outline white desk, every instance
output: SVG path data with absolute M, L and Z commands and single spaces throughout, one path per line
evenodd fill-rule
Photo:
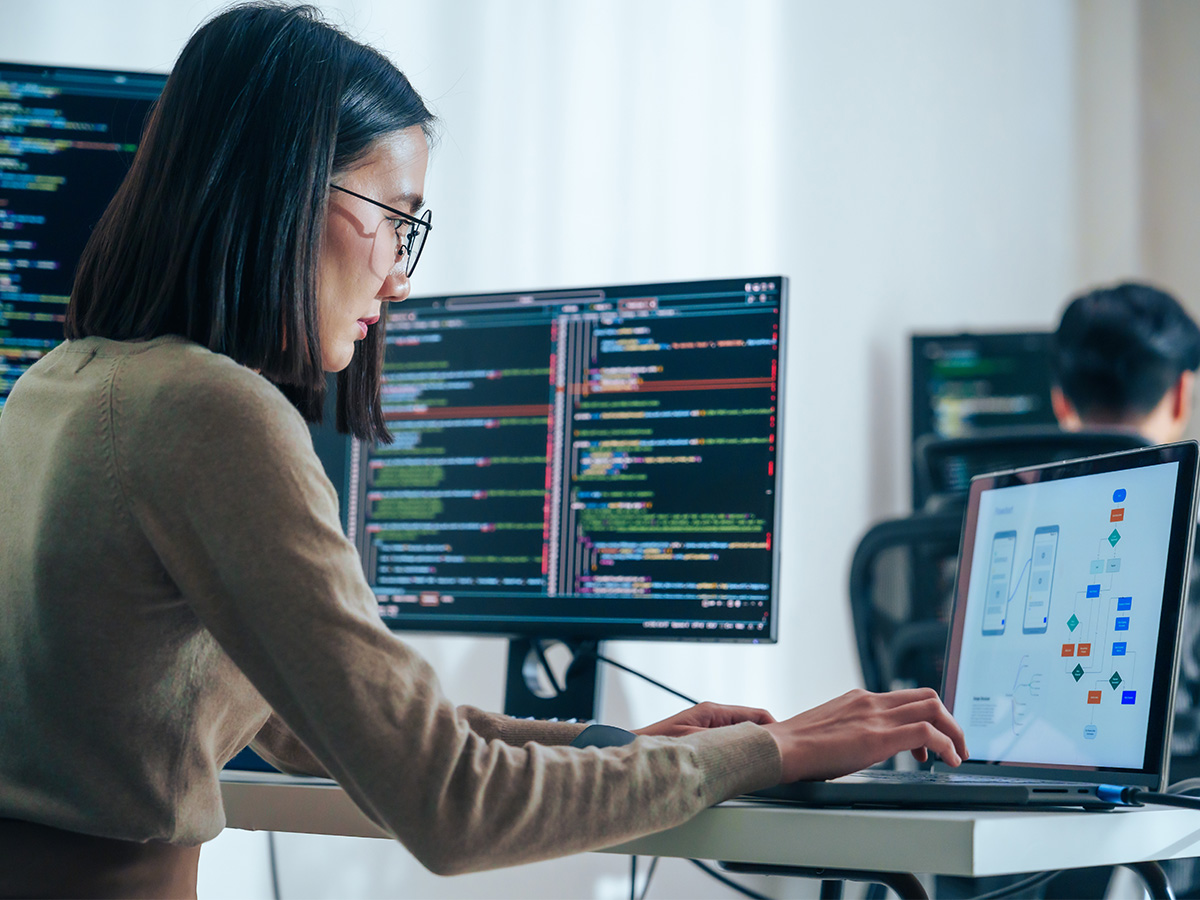
M 737 799 L 709 809 L 682 826 L 607 849 L 614 853 L 707 859 L 756 864 L 971 876 L 984 876 L 1200 856 L 1200 811 L 1166 808 L 1140 808 L 1095 812 L 1073 811 L 912 811 L 808 809 Z M 234 828 L 387 838 L 386 834 L 363 815 L 340 788 L 328 781 L 262 773 L 224 772 L 221 779 L 228 824 Z

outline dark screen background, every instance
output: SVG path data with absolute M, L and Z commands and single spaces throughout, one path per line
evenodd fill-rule
M 78 259 L 90 234 L 128 170 L 150 108 L 167 76 L 64 68 L 50 68 L 0 63 L 0 411 L 17 377 L 37 359 L 63 339 L 63 321 Z
M 352 527 L 385 619 L 397 627 L 452 631 L 755 640 L 773 640 L 776 596 L 780 342 L 784 281 L 780 278 L 594 288 L 575 291 L 410 300 L 389 312 L 384 404 L 396 441 L 391 447 L 361 447 L 352 479 Z

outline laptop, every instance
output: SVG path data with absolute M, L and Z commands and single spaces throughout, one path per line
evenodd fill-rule
M 795 782 L 754 795 L 820 806 L 915 807 L 1112 806 L 1096 793 L 1100 784 L 1163 790 L 1166 783 L 1182 617 L 1196 523 L 1197 443 L 1185 442 L 976 476 L 971 483 L 961 542 L 941 697 L 964 731 L 971 758 L 956 769 L 935 760 L 931 771 L 902 772 L 871 769 L 825 782 Z

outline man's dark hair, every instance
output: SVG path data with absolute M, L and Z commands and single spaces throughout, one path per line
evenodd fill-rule
M 429 132 L 434 118 L 407 80 L 386 58 L 325 23 L 313 7 L 251 2 L 229 9 L 203 25 L 184 47 L 152 112 L 129 173 L 93 233 L 81 257 L 66 318 L 67 338 L 95 335 L 118 340 L 143 340 L 176 333 L 256 370 L 278 385 L 309 421 L 320 421 L 326 391 L 317 323 L 316 276 L 331 178 L 361 162 L 380 137 L 416 125 Z M 379 403 L 385 328 L 377 322 L 338 378 L 338 429 L 365 439 L 391 441 Z
M 1200 368 L 1200 328 L 1170 294 L 1142 283 L 1128 282 L 1087 292 L 1069 302 L 1053 341 L 1052 370 L 1060 389 L 1081 416 L 1117 421 L 1151 412 L 1184 371 Z

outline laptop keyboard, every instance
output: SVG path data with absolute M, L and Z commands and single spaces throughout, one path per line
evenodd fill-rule
M 976 775 L 948 772 L 937 772 L 924 770 L 908 771 L 882 770 L 865 770 L 856 774 L 874 781 L 887 782 L 897 781 L 909 783 L 968 784 L 1030 784 L 1032 779 L 989 775 Z M 1037 784 L 1074 784 L 1070 782 L 1038 781 Z

